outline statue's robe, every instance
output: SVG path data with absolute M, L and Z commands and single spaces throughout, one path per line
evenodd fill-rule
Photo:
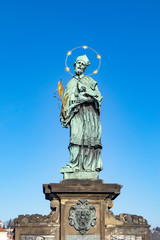
M 81 75 L 80 77 L 76 76 L 71 79 L 67 84 L 64 96 L 68 96 L 68 98 L 64 108 L 64 115 L 61 111 L 61 122 L 63 127 L 69 127 L 70 131 L 70 141 L 69 145 L 70 155 L 70 161 L 68 165 L 76 171 L 102 171 L 101 150 L 102 147 L 101 142 L 101 134 L 100 113 L 101 103 L 102 97 L 97 87 L 97 82 L 91 78 L 87 76 Z

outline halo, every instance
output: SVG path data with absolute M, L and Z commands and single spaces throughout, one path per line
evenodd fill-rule
M 88 49 L 89 49 L 95 52 L 97 56 L 97 57 L 99 60 L 99 65 L 97 69 L 96 69 L 91 73 L 87 75 L 87 76 L 95 74 L 97 74 L 101 64 L 101 56 L 93 49 L 85 45 L 84 46 L 80 46 L 72 49 L 73 50 L 68 51 L 67 54 L 65 61 L 65 70 L 70 74 L 73 76 L 74 76 L 70 71 L 70 69 L 67 64 L 68 57 L 73 54 L 72 53 L 72 52 L 77 49 L 79 48 Z

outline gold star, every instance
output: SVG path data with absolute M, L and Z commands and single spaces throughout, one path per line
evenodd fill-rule
M 68 56 L 71 55 L 71 51 L 68 51 L 67 54 Z
M 85 45 L 82 47 L 85 49 L 89 48 Z
M 100 59 L 101 59 L 101 57 L 98 53 L 97 58 Z
M 96 74 L 98 73 L 98 70 L 94 70 L 93 73 Z
M 70 68 L 66 67 L 65 69 L 68 73 L 70 69 Z

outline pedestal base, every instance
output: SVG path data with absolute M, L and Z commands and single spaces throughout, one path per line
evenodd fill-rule
M 65 172 L 64 175 L 64 179 L 83 179 L 81 180 L 88 179 L 97 180 L 99 175 L 99 172 L 77 172 L 69 173 Z
M 105 240 L 105 227 L 106 205 L 109 201 L 111 203 L 120 193 L 121 185 L 115 184 L 104 184 L 102 180 L 71 180 L 67 179 L 69 180 L 64 180 L 60 183 L 56 183 L 46 184 L 43 185 L 45 197 L 52 202 L 53 199 L 58 199 L 60 203 L 60 214 L 61 236 L 61 240 L 77 240 L 81 239 L 94 240 Z

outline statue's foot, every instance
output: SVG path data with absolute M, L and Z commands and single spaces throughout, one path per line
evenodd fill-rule
M 75 169 L 72 168 L 68 165 L 60 169 L 60 172 L 63 173 L 71 173 L 75 172 Z

